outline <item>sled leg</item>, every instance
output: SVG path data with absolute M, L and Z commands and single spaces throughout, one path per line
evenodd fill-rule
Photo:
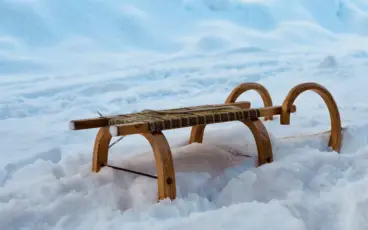
M 163 133 L 160 132 L 156 133 L 141 133 L 149 142 L 153 150 L 155 158 L 156 164 L 157 175 L 158 191 L 158 200 L 167 198 L 174 199 L 176 198 L 176 188 L 175 173 L 174 169 L 172 156 L 171 152 L 170 147 Z M 109 128 L 103 127 L 105 128 L 100 128 L 96 137 L 93 155 L 92 168 L 92 172 L 99 172 L 102 166 L 107 165 L 108 160 L 108 156 L 109 144 L 112 137 L 109 131 Z
M 171 150 L 166 138 L 165 137 L 162 132 L 158 132 L 154 133 L 142 133 L 143 136 L 148 140 L 152 147 L 154 153 L 156 164 L 157 175 L 158 195 L 158 201 L 163 199 L 168 198 L 172 200 L 176 198 L 176 185 L 175 174 L 172 156 Z
M 112 137 L 109 131 L 109 128 L 105 127 L 101 128 L 100 128 L 97 134 L 95 141 L 93 153 L 92 166 L 92 171 L 95 172 L 99 172 L 101 168 L 102 167 L 107 164 L 108 158 L 108 154 L 109 144 L 111 140 Z
M 329 146 L 337 152 L 340 152 L 342 140 L 342 133 L 341 121 L 339 111 L 336 103 L 331 93 L 323 86 L 316 83 L 304 83 L 296 86 L 290 90 L 284 101 L 282 105 L 282 111 L 280 117 L 280 123 L 283 125 L 290 125 L 290 109 L 297 97 L 302 93 L 308 90 L 311 90 L 315 92 L 320 95 L 326 104 L 328 108 L 330 116 L 331 124 L 331 135 L 329 141 Z
M 191 130 L 190 141 L 189 139 L 189 144 L 196 143 L 202 143 L 203 141 L 204 132 L 206 125 L 196 125 L 198 126 L 193 126 Z
M 251 131 L 254 137 L 257 146 L 258 156 L 258 166 L 265 164 L 265 163 L 269 163 L 273 161 L 273 156 L 272 147 L 268 132 L 267 131 L 265 127 L 259 119 L 253 119 L 255 120 L 250 120 L 242 121 L 242 123 L 246 125 Z M 200 143 L 202 144 L 205 127 L 205 125 L 199 125 L 201 126 L 196 126 L 196 129 L 192 129 L 191 138 L 191 143 L 195 142 Z
M 254 137 L 256 143 L 258 155 L 258 166 L 260 166 L 267 163 L 271 163 L 273 160 L 273 154 L 272 147 L 270 139 L 268 132 L 262 122 L 258 119 L 254 120 L 250 120 L 242 121 L 251 131 Z

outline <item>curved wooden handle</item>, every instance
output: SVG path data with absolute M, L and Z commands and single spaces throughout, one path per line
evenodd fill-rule
M 297 97 L 302 93 L 308 90 L 312 90 L 321 96 L 326 104 L 328 108 L 330 116 L 331 124 L 331 134 L 329 142 L 329 146 L 333 148 L 336 152 L 340 152 L 342 140 L 342 136 L 341 129 L 342 129 L 341 124 L 340 114 L 336 103 L 331 93 L 323 86 L 316 83 L 304 83 L 296 86 L 290 90 L 284 101 L 282 105 L 282 110 L 280 118 L 280 124 L 285 125 L 290 124 L 290 111 L 293 104 Z
M 255 90 L 261 97 L 263 101 L 265 107 L 269 107 L 273 106 L 272 98 L 271 98 L 270 94 L 266 88 L 260 84 L 256 83 L 243 83 L 234 88 L 233 90 L 227 98 L 225 103 L 227 104 L 230 103 L 234 103 L 240 95 L 247 91 L 251 90 Z M 272 116 L 265 117 L 265 121 L 269 120 L 273 120 L 273 116 Z

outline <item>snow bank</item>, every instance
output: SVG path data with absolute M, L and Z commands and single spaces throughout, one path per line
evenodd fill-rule
M 344 133 L 344 137 L 362 137 L 364 146 L 353 152 L 344 151 L 341 156 L 326 149 L 326 136 L 299 139 L 300 147 L 292 146 L 296 141 L 272 139 L 275 149 L 275 162 L 258 168 L 254 168 L 255 158 L 232 157 L 226 149 L 230 147 L 244 153 L 255 155 L 253 142 L 245 143 L 243 138 L 249 135 L 242 127 L 237 126 L 226 129 L 227 133 L 207 138 L 208 144 L 188 146 L 174 149 L 175 166 L 177 170 L 178 194 L 179 198 L 172 202 L 165 200 L 155 205 L 157 185 L 155 180 L 105 168 L 98 174 L 89 173 L 90 159 L 87 155 L 71 156 L 56 160 L 42 159 L 13 166 L 12 175 L 3 183 L 0 198 L 2 203 L 0 221 L 5 229 L 50 229 L 86 229 L 103 228 L 118 229 L 122 227 L 126 229 L 168 229 L 177 228 L 184 229 L 188 227 L 210 229 L 222 229 L 226 228 L 243 229 L 247 222 L 250 229 L 264 229 L 276 224 L 275 229 L 313 229 L 322 227 L 340 229 L 355 227 L 363 230 L 367 225 L 364 212 L 368 198 L 365 191 L 367 187 L 367 147 L 366 142 L 368 126 L 358 129 L 353 127 Z M 111 163 L 149 172 L 155 167 L 151 151 L 131 158 L 124 157 L 119 160 L 115 158 Z M 351 144 L 346 140 L 344 148 L 349 149 Z M 215 146 L 221 139 L 222 146 Z M 5 169 L 10 173 L 10 166 Z

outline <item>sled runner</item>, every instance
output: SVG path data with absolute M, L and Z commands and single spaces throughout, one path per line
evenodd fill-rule
M 296 106 L 292 104 L 300 94 L 307 90 L 311 90 L 317 93 L 322 97 L 328 108 L 330 114 L 331 126 L 330 139 L 328 145 L 338 153 L 340 150 L 342 138 L 340 117 L 337 105 L 331 93 L 324 87 L 316 83 L 306 83 L 300 84 L 291 89 L 281 106 L 274 106 L 270 95 L 266 88 L 257 83 L 243 83 L 236 87 L 229 95 L 224 104 L 194 106 L 196 107 L 179 108 L 164 110 L 146 110 L 136 113 L 77 120 L 70 121 L 70 129 L 77 130 L 99 128 L 96 138 L 93 152 L 92 169 L 93 172 L 99 172 L 102 166 L 108 166 L 108 154 L 109 146 L 112 136 L 123 136 L 135 134 L 141 134 L 148 140 L 152 147 L 156 163 L 157 176 L 145 175 L 157 178 L 158 188 L 158 200 L 167 198 L 176 199 L 176 192 L 175 173 L 171 151 L 170 147 L 162 131 L 188 127 L 192 127 L 189 143 L 202 143 L 204 132 L 206 125 L 234 121 L 240 121 L 249 128 L 255 138 L 258 154 L 258 166 L 273 162 L 273 154 L 270 139 L 267 130 L 259 118 L 263 117 L 265 121 L 269 120 L 273 120 L 273 116 L 280 115 L 280 123 L 283 125 L 290 125 L 290 114 L 296 112 Z M 235 102 L 240 95 L 249 90 L 254 90 L 258 92 L 262 98 L 265 107 L 255 108 L 251 108 L 251 103 L 247 101 L 239 102 Z

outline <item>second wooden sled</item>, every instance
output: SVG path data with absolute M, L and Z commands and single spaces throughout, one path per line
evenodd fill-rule
M 92 162 L 92 172 L 99 172 L 101 168 L 108 165 L 108 154 L 109 146 L 112 136 L 123 136 L 137 134 L 141 134 L 148 140 L 152 147 L 156 163 L 158 190 L 158 201 L 167 198 L 172 199 L 176 199 L 176 188 L 175 173 L 171 151 L 169 144 L 162 131 L 187 127 L 192 127 L 189 143 L 201 143 L 203 140 L 204 130 L 206 125 L 233 121 L 239 121 L 249 128 L 253 135 L 255 140 L 258 152 L 258 166 L 273 162 L 273 153 L 270 138 L 268 133 L 260 118 L 264 116 L 264 120 L 273 120 L 273 116 L 280 115 L 280 123 L 284 125 L 290 124 L 290 114 L 296 112 L 296 106 L 292 104 L 300 94 L 308 90 L 312 90 L 319 94 L 324 100 L 330 112 L 331 126 L 331 132 L 329 144 L 336 152 L 340 152 L 341 142 L 341 124 L 339 112 L 334 99 L 329 91 L 321 85 L 314 83 L 305 83 L 295 86 L 289 93 L 281 106 L 274 106 L 270 95 L 266 88 L 257 83 L 243 83 L 236 87 L 229 95 L 224 104 L 210 105 L 206 105 L 184 108 L 180 108 L 164 110 L 146 110 L 137 113 L 77 120 L 72 120 L 69 127 L 73 130 L 81 130 L 86 129 L 99 128 L 95 141 Z M 264 107 L 256 108 L 251 108 L 251 103 L 247 101 L 236 102 L 237 98 L 243 93 L 250 90 L 254 90 L 259 93 L 264 103 Z

